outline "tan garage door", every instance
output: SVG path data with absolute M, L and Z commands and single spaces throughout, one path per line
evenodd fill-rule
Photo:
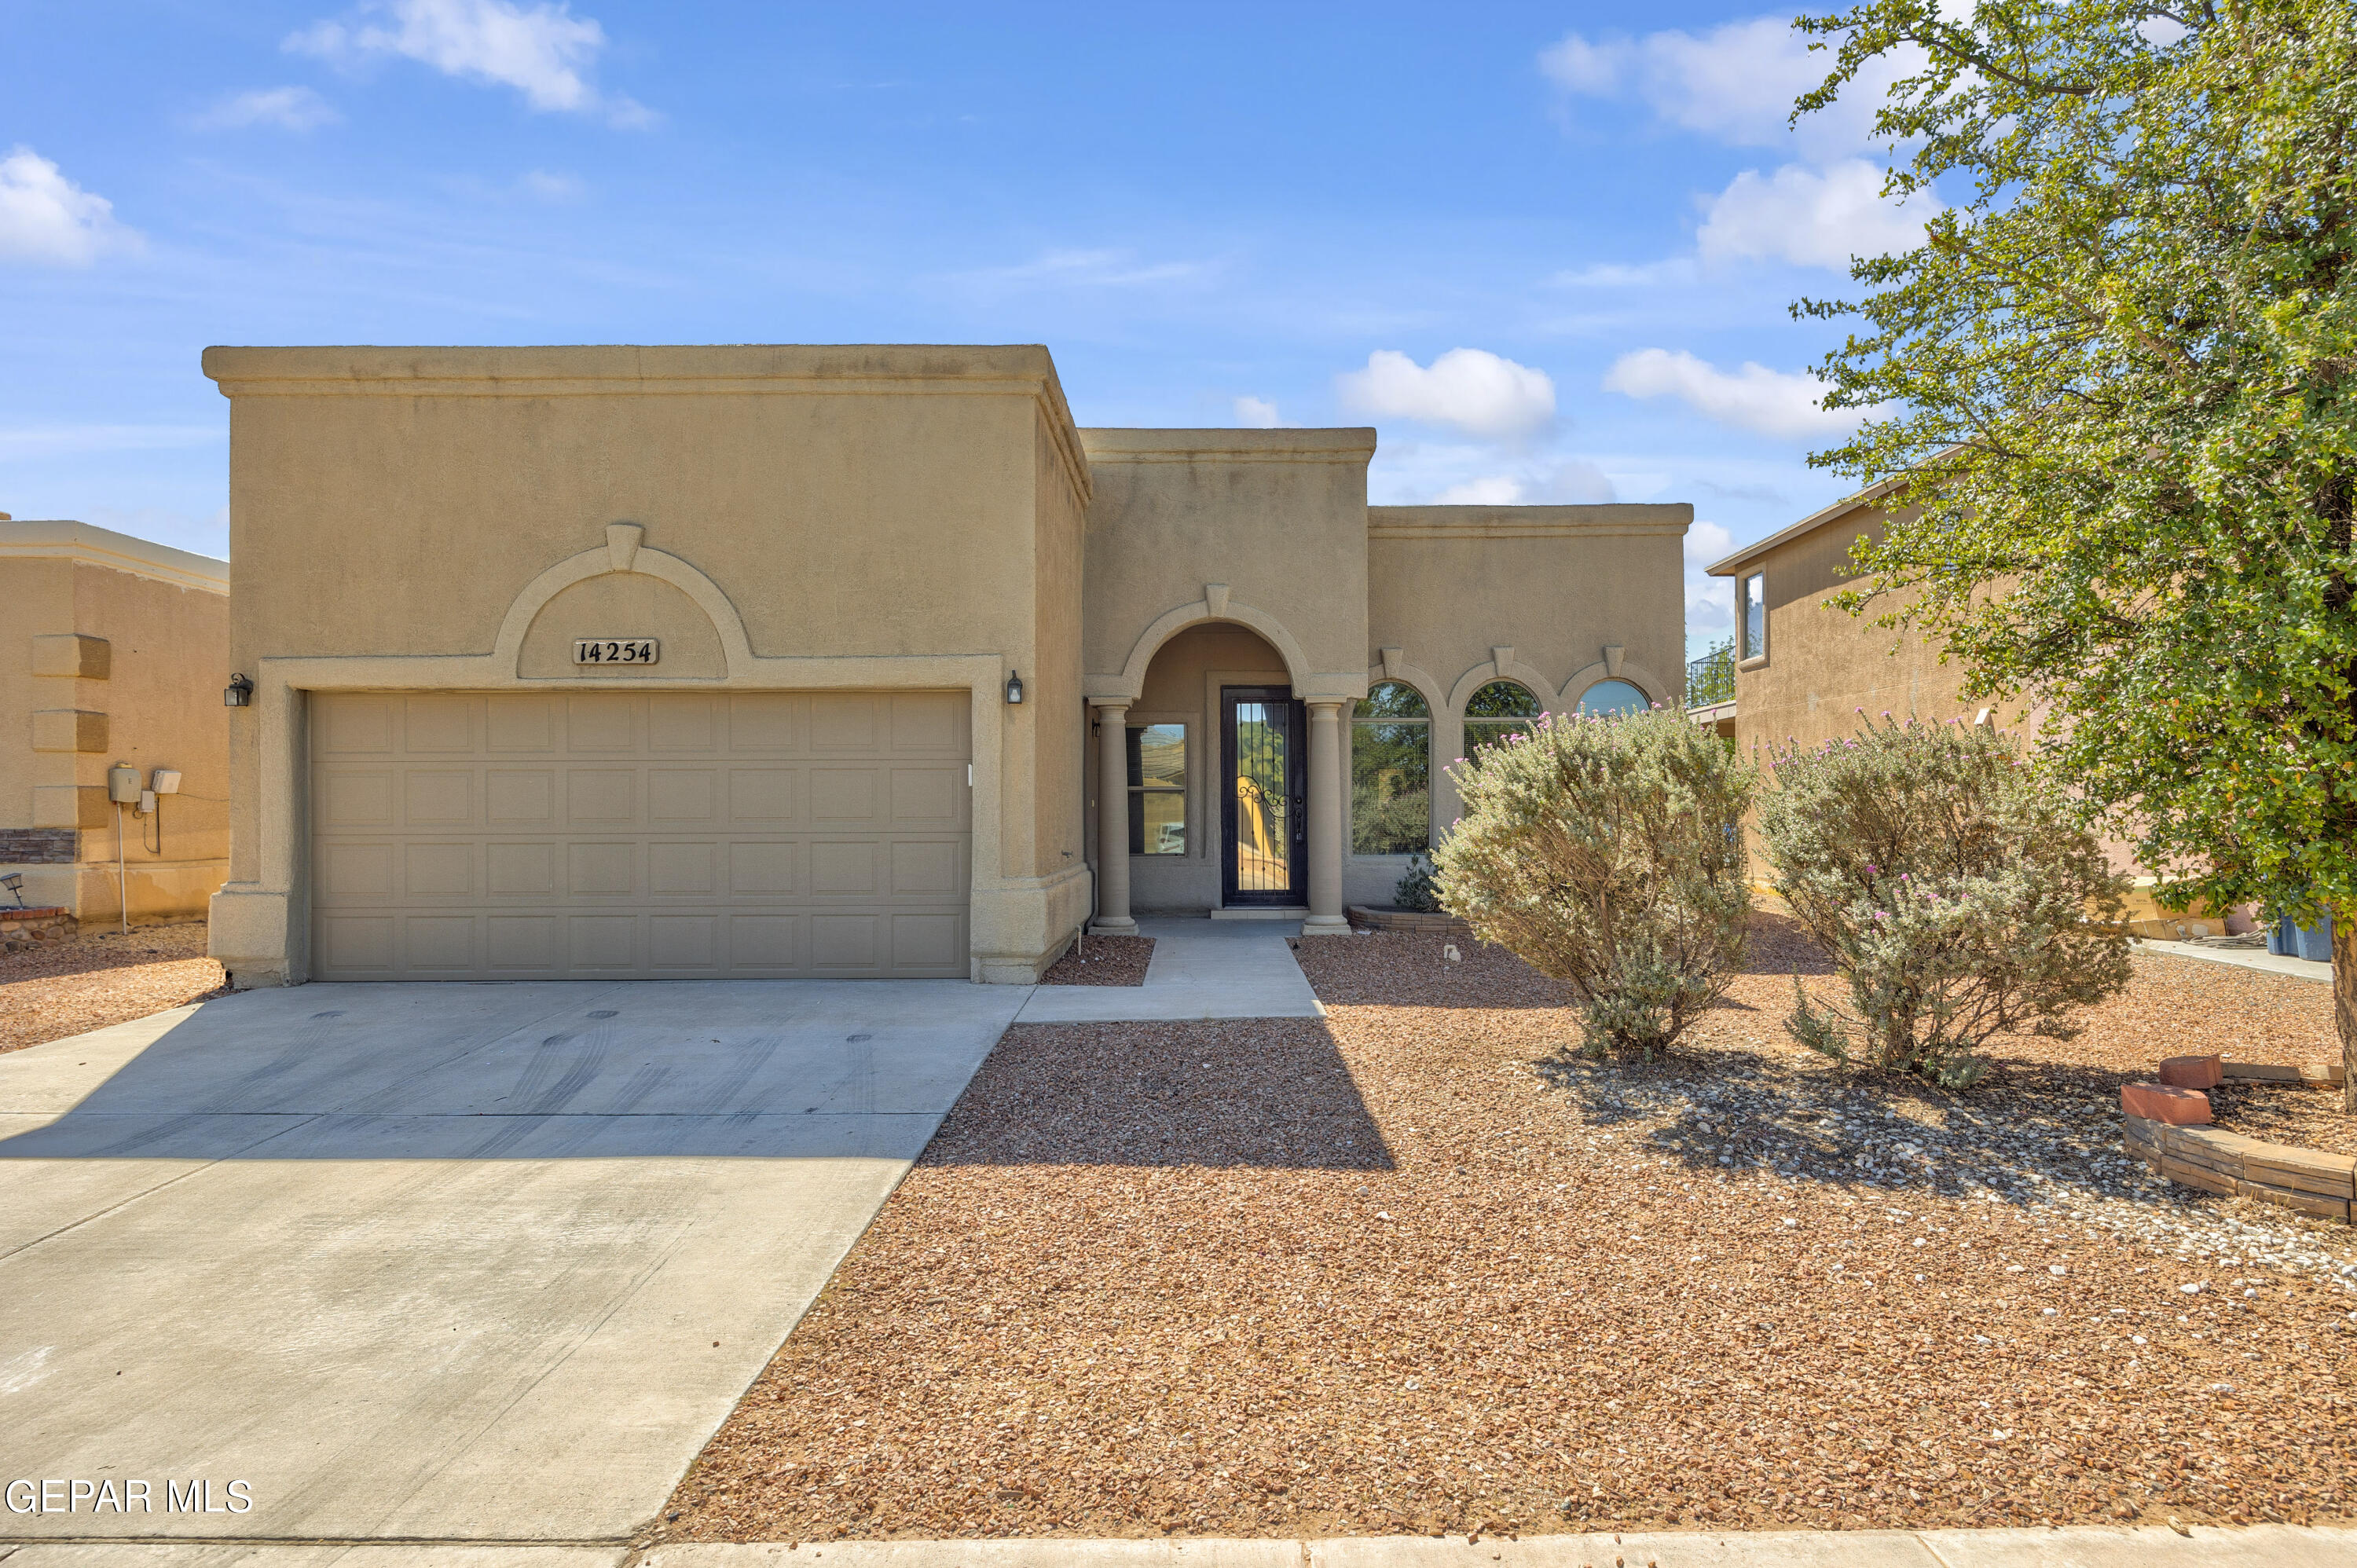
M 314 974 L 324 980 L 966 976 L 970 829 L 968 695 L 930 692 L 863 693 L 317 693 L 311 703 Z

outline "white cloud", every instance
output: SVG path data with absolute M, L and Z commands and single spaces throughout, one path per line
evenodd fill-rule
M 1714 521 L 1697 521 L 1691 525 L 1683 542 L 1684 596 L 1688 633 L 1726 631 L 1732 626 L 1731 596 L 1727 580 L 1707 576 L 1706 567 L 1733 551 L 1734 541 L 1728 529 Z
M 1555 274 L 1549 281 L 1556 286 L 1570 288 L 1637 288 L 1693 283 L 1699 275 L 1693 257 L 1673 257 L 1644 263 L 1597 263 Z
M 66 265 L 86 265 L 105 251 L 136 249 L 142 242 L 140 235 L 114 220 L 111 202 L 75 185 L 61 174 L 57 165 L 20 144 L 0 161 L 0 259 Z
M 1916 56 L 1904 50 L 1871 63 L 1831 107 L 1804 117 L 1794 131 L 1786 125 L 1796 98 L 1819 85 L 1833 69 L 1832 51 L 1810 51 L 1807 39 L 1780 16 L 1724 24 L 1704 35 L 1667 29 L 1638 38 L 1567 37 L 1540 55 L 1541 70 L 1569 94 L 1616 99 L 1634 93 L 1663 120 L 1683 129 L 1739 145 L 1783 145 L 1795 138 L 1820 156 L 1832 156 L 1870 145 L 1872 123 L 1889 82 L 1915 70 Z
M 653 123 L 653 113 L 627 98 L 607 98 L 590 81 L 591 70 L 608 38 L 597 20 L 573 16 L 565 0 L 544 0 L 528 10 L 511 0 L 371 0 L 345 20 L 323 20 L 285 38 L 284 48 L 349 67 L 372 56 L 397 56 L 417 60 L 453 77 L 516 89 L 534 110 L 603 113 L 617 126 L 636 128 Z
M 565 202 L 579 199 L 587 191 L 586 183 L 576 175 L 534 169 L 528 171 L 519 179 L 519 185 L 524 192 L 544 201 Z
M 1855 409 L 1827 410 L 1819 405 L 1827 385 L 1811 375 L 1776 371 L 1749 361 L 1733 372 L 1724 371 L 1687 352 L 1646 349 L 1621 356 L 1607 371 L 1604 388 L 1643 401 L 1669 395 L 1717 423 L 1781 439 L 1806 440 L 1847 434 L 1873 412 Z
M 1006 282 L 1041 282 L 1097 286 L 1133 286 L 1191 280 L 1209 271 L 1209 263 L 1198 262 L 1142 263 L 1132 251 L 1117 249 L 1060 249 L 1049 251 L 1029 262 L 967 275 Z
M 1874 256 L 1914 250 L 1923 243 L 1924 225 L 1945 209 L 1929 191 L 1918 190 L 1897 203 L 1882 198 L 1883 170 L 1863 159 L 1847 159 L 1819 171 L 1796 164 L 1784 165 L 1764 179 L 1757 170 L 1743 171 L 1709 205 L 1696 241 L 1703 261 L 1774 260 L 1846 272 L 1853 256 Z
M 1524 502 L 1527 489 L 1521 479 L 1509 476 L 1492 476 L 1468 480 L 1447 488 L 1435 498 L 1436 505 L 1512 505 Z
M 1281 422 L 1276 405 L 1271 401 L 1253 396 L 1237 396 L 1233 401 L 1233 413 L 1237 424 L 1243 427 L 1266 429 L 1279 427 Z
M 195 116 L 190 123 L 199 131 L 267 126 L 301 133 L 339 121 L 341 117 L 316 91 L 305 86 L 285 86 L 239 92 L 224 99 Z
M 1555 387 L 1547 374 L 1483 350 L 1458 348 L 1441 354 L 1426 368 L 1396 350 L 1376 350 L 1370 355 L 1366 368 L 1337 376 L 1338 392 L 1346 407 L 1377 417 L 1396 417 L 1451 427 L 1480 438 L 1511 441 L 1535 435 L 1553 424 L 1555 410 Z

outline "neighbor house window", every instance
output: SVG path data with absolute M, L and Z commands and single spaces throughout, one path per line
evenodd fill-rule
M 1757 573 L 1740 577 L 1738 585 L 1738 659 L 1743 660 L 1764 657 L 1768 650 L 1768 628 L 1763 574 Z
M 1616 679 L 1605 679 L 1588 687 L 1579 699 L 1578 711 L 1585 715 L 1617 715 L 1646 711 L 1651 705 L 1643 692 L 1631 682 Z
M 1179 723 L 1127 726 L 1127 778 L 1129 789 L 1129 846 L 1131 854 L 1183 855 L 1187 851 L 1185 822 L 1186 779 L 1185 726 Z
M 1497 744 L 1512 735 L 1529 732 L 1543 710 L 1536 697 L 1518 682 L 1503 680 L 1490 682 L 1477 691 L 1467 704 L 1464 726 L 1467 755 L 1482 746 Z
M 1351 813 L 1353 854 L 1368 855 L 1410 854 L 1429 846 L 1430 817 L 1429 796 L 1430 714 L 1427 703 L 1415 688 L 1402 682 L 1380 682 L 1356 704 L 1351 736 Z

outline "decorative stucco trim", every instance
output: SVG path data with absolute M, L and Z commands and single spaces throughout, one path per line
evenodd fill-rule
M 1294 428 L 1262 430 L 1222 428 L 1195 429 L 1091 427 L 1079 431 L 1081 444 L 1091 463 L 1247 462 L 1366 464 L 1376 451 L 1376 431 L 1371 427 Z
M 1557 689 L 1537 670 L 1519 661 L 1501 663 L 1494 660 L 1475 666 L 1461 676 L 1448 694 L 1447 708 L 1451 716 L 1463 723 L 1465 704 L 1480 687 L 1492 680 L 1512 680 L 1529 690 L 1546 712 L 1559 711 Z
M 681 590 L 707 616 L 721 644 L 728 679 L 744 678 L 756 663 L 740 615 L 716 581 L 682 558 L 640 544 L 644 530 L 635 523 L 608 524 L 607 543 L 585 550 L 544 570 L 520 591 L 504 616 L 490 658 L 511 678 L 516 678 L 523 643 L 536 618 L 559 593 L 581 582 L 613 573 L 635 573 L 653 576 Z M 679 684 L 678 676 L 619 677 L 601 674 L 594 682 L 599 686 Z M 532 681 L 535 686 L 550 683 L 543 678 Z
M 1674 701 L 1678 693 L 1641 665 L 1622 657 L 1616 669 L 1607 660 L 1595 661 L 1575 673 L 1563 688 L 1561 712 L 1577 713 L 1579 700 L 1591 686 L 1605 679 L 1620 679 L 1637 686 L 1652 704 L 1665 705 Z
M 227 595 L 231 585 L 231 568 L 228 563 L 72 520 L 0 521 L 0 559 L 58 559 L 112 570 L 178 587 Z
M 1368 508 L 1368 532 L 1371 538 L 1480 541 L 1501 538 L 1683 536 L 1692 522 L 1693 510 L 1688 503 L 1611 503 L 1556 506 L 1402 506 Z
M 1274 617 L 1225 595 L 1216 611 L 1208 598 L 1168 610 L 1149 626 L 1136 640 L 1122 671 L 1118 676 L 1094 675 L 1086 680 L 1086 690 L 1092 701 L 1101 697 L 1134 702 L 1142 694 L 1145 677 L 1156 652 L 1173 636 L 1190 626 L 1210 622 L 1227 622 L 1242 625 L 1261 635 L 1282 657 L 1297 696 L 1304 696 L 1318 686 L 1297 639 Z
M 1444 694 L 1438 680 L 1421 668 L 1394 657 L 1370 667 L 1366 672 L 1370 691 L 1376 685 L 1389 681 L 1409 684 L 1425 698 L 1431 716 L 1437 719 L 1444 708 Z M 1383 650 L 1385 655 L 1396 655 L 1405 651 L 1400 650 Z

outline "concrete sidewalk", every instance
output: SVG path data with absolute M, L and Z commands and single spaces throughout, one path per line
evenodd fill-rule
M 619 1545 L 344 1544 L 165 1545 L 46 1543 L 0 1550 L 3 1568 L 2346 1568 L 2357 1560 L 2357 1529 L 2280 1526 L 2174 1530 L 2147 1526 L 1972 1530 L 1604 1533 L 1499 1539 L 1390 1537 L 1325 1540 L 1037 1540 L 674 1544 L 636 1552 Z
M 2331 963 L 2268 953 L 2262 949 L 2224 949 L 2206 947 L 2197 943 L 2131 939 L 2131 951 L 2193 960 L 2330 983 L 2333 972 Z
M 1137 934 L 1155 939 L 1156 948 L 1143 985 L 1135 987 L 1043 985 L 1036 988 L 1016 1019 L 1017 1023 L 1176 1020 L 1321 1016 L 1325 1014 L 1286 942 L 1301 933 L 1297 922 L 1217 921 L 1200 917 L 1141 918 Z

